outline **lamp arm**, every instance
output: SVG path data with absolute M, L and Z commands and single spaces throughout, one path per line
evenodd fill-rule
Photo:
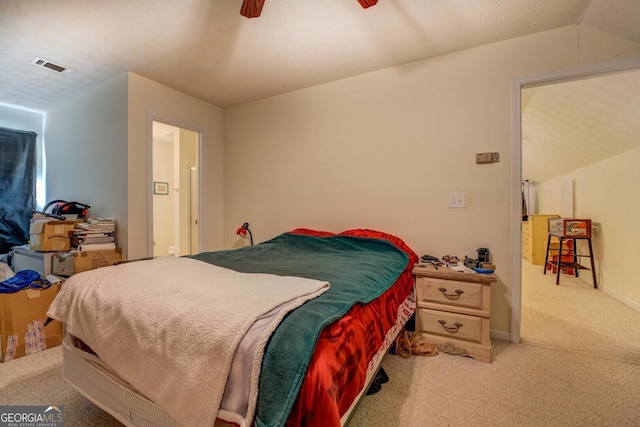
M 246 230 L 249 234 L 250 238 L 250 242 L 252 246 L 254 245 L 251 231 L 250 232 L 249 228 L 246 228 Z

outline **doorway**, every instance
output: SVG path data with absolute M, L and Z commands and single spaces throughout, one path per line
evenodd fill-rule
M 200 227 L 199 172 L 200 132 L 157 120 L 152 120 L 152 207 L 150 211 L 152 227 L 152 243 L 149 256 L 182 256 L 198 253 L 200 248 Z
M 531 160 L 529 154 L 525 157 L 523 145 L 522 108 L 530 99 L 528 95 L 523 95 L 523 89 L 529 87 L 541 87 L 563 81 L 567 82 L 594 77 L 627 70 L 638 70 L 640 66 L 640 56 L 598 64 L 594 64 L 571 69 L 563 70 L 536 76 L 532 76 L 514 80 L 512 88 L 513 100 L 512 133 L 512 173 L 512 251 L 513 255 L 511 267 L 512 298 L 511 341 L 516 343 L 520 341 L 521 326 L 522 282 L 522 236 L 521 232 L 522 222 L 522 179 L 526 178 L 523 174 L 523 162 Z

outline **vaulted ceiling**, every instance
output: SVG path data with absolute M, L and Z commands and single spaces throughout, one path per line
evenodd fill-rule
M 640 0 L 379 0 L 375 6 L 363 9 L 357 0 L 266 0 L 260 17 L 249 19 L 239 13 L 244 0 L 1 0 L 0 5 L 0 102 L 42 110 L 126 71 L 131 71 L 224 108 L 229 106 L 400 64 L 528 34 L 574 24 L 585 25 L 640 44 Z M 30 64 L 36 56 L 76 71 L 67 76 Z
M 542 182 L 640 147 L 640 69 L 636 69 L 588 78 L 523 89 L 522 94 L 522 177 L 531 181 Z
M 640 44 L 640 0 L 379 0 L 376 5 L 363 9 L 357 0 L 266 0 L 260 17 L 249 19 L 239 14 L 244 0 L 0 0 L 0 103 L 43 111 L 128 70 L 223 108 L 384 68 L 520 36 L 574 24 L 583 25 Z M 523 177 L 538 182 L 635 147 L 640 140 L 638 125 L 638 74 L 631 74 L 593 82 L 586 81 L 537 88 L 523 93 Z M 31 64 L 36 56 L 70 70 L 62 74 Z M 603 92 L 613 92 L 616 104 L 603 104 Z

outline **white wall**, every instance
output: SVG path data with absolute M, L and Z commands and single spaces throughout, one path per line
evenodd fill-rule
M 639 47 L 592 30 L 571 26 L 563 28 L 386 69 L 238 106 L 225 111 L 225 246 L 230 247 L 237 241 L 233 231 L 245 221 L 250 222 L 255 240 L 259 242 L 296 227 L 306 227 L 336 231 L 357 227 L 380 229 L 403 238 L 418 254 L 475 256 L 477 247 L 489 248 L 497 265 L 498 283 L 493 285 L 491 329 L 506 332 L 510 330 L 511 235 L 521 230 L 511 230 L 511 85 L 514 78 L 616 57 L 638 54 Z M 475 164 L 475 152 L 500 152 L 500 163 L 479 165 Z M 467 207 L 463 209 L 448 209 L 448 193 L 461 192 L 466 193 Z
M 11 106 L 0 102 L 0 127 L 2 127 L 19 130 L 30 131 L 37 133 L 39 137 L 42 137 L 45 113 L 37 111 L 25 109 L 15 106 Z
M 602 161 L 598 163 L 542 183 L 539 188 L 540 203 L 542 212 L 560 212 L 561 189 L 562 183 L 568 180 L 575 180 L 575 218 L 590 218 L 597 227 L 592 237 L 592 241 L 596 262 L 596 272 L 600 288 L 605 292 L 640 311 L 640 290 L 637 273 L 634 268 L 640 257 L 640 229 L 638 225 L 638 213 L 640 209 L 640 168 L 640 148 Z M 592 282 L 590 271 L 582 270 L 581 276 L 585 281 Z M 589 267 L 588 258 L 584 258 L 580 261 Z M 582 248 L 580 253 L 588 253 Z
M 48 161 L 48 197 L 82 202 L 91 205 L 90 215 L 113 216 L 118 222 L 117 241 L 126 260 L 148 257 L 148 203 L 152 188 L 149 178 L 147 165 L 151 158 L 148 154 L 151 135 L 151 117 L 161 118 L 168 123 L 174 123 L 203 132 L 205 216 L 203 250 L 222 249 L 222 109 L 131 73 L 126 73 L 47 112 L 46 149 Z
M 47 194 L 49 200 L 58 199 L 81 202 L 90 205 L 89 216 L 112 217 L 117 221 L 116 241 L 126 257 L 127 243 L 127 142 L 127 75 L 123 74 L 96 88 L 86 92 L 48 111 L 45 141 L 45 149 L 47 161 Z

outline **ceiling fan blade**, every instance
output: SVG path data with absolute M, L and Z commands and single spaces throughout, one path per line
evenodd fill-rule
M 241 11 L 241 15 L 248 18 L 252 18 L 259 17 L 263 8 L 265 0 L 243 0 Z M 364 8 L 368 8 L 369 7 L 377 4 L 378 0 L 357 0 L 360 5 Z
M 369 8 L 367 7 L 373 6 L 377 4 L 378 0 L 357 0 L 360 5 L 364 8 Z
M 265 0 L 243 0 L 240 14 L 248 18 L 252 18 L 259 17 L 263 8 Z

